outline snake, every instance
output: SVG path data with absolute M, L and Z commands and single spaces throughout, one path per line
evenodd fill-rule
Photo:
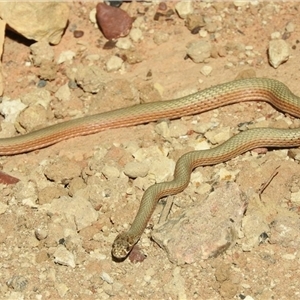
M 87 116 L 56 124 L 22 135 L 0 139 L 0 155 L 14 155 L 24 153 L 43 148 L 70 138 L 91 134 L 110 129 L 137 125 L 165 119 L 175 119 L 185 116 L 197 114 L 223 106 L 246 101 L 262 101 L 267 102 L 280 111 L 298 118 L 300 117 L 300 98 L 291 92 L 285 84 L 277 80 L 268 78 L 249 78 L 236 80 L 216 85 L 186 96 L 175 99 L 148 103 L 144 103 L 107 112 Z M 188 186 L 191 174 L 194 169 L 201 166 L 213 165 L 227 161 L 241 154 L 258 147 L 275 148 L 284 148 L 300 146 L 300 128 L 279 129 L 275 128 L 255 128 L 240 132 L 223 143 L 208 150 L 200 150 L 188 152 L 179 158 L 176 164 L 172 180 L 155 184 L 146 189 L 142 197 L 138 211 L 129 229 L 118 234 L 113 243 L 111 252 L 113 257 L 118 260 L 125 259 L 139 240 L 147 225 L 159 200 L 164 197 L 182 192 Z

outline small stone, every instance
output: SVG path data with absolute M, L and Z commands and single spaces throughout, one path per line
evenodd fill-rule
M 59 87 L 55 94 L 55 96 L 58 100 L 63 101 L 69 101 L 71 96 L 70 87 L 69 89 L 68 83 L 64 84 L 63 86 Z
M 211 131 L 209 131 L 205 133 L 205 136 L 213 145 L 222 143 L 222 142 L 226 141 L 232 136 L 231 129 L 230 127 L 224 127 Z
M 196 63 L 204 62 L 205 60 L 211 56 L 211 51 L 212 47 L 210 42 L 203 40 L 199 40 L 201 41 L 194 42 L 189 45 L 187 51 L 187 55 Z
M 199 29 L 198 31 L 199 33 L 200 28 L 205 26 L 205 23 L 202 16 L 197 14 L 189 14 L 186 19 L 186 27 L 193 33 L 197 33 L 194 31 L 198 28 Z
M 277 31 L 272 33 L 271 34 L 271 38 L 272 40 L 279 39 L 280 39 L 281 35 L 281 33 Z
M 125 165 L 124 170 L 125 175 L 126 175 L 131 178 L 144 177 L 148 174 L 149 168 L 147 165 L 141 162 L 133 161 L 134 162 L 130 162 Z
M 137 42 L 141 40 L 142 40 L 143 36 L 142 31 L 138 28 L 134 28 L 130 31 L 130 35 L 129 33 L 131 39 L 135 42 Z
M 279 67 L 279 65 L 280 65 L 288 60 L 290 55 L 290 47 L 287 42 L 281 39 L 279 40 L 271 40 L 269 43 L 269 47 L 268 51 L 269 57 L 269 61 L 270 63 L 275 69 Z
M 39 241 L 45 239 L 48 235 L 48 231 L 46 229 L 42 228 L 37 228 L 35 231 L 35 235 L 36 237 Z
M 106 68 L 108 72 L 115 71 L 116 71 L 122 68 L 123 64 L 123 60 L 119 57 L 117 56 L 113 56 L 107 61 L 106 66 Z
M 98 213 L 93 207 L 90 201 L 86 199 L 82 196 L 77 196 L 77 193 L 74 197 L 70 197 L 64 196 L 58 199 L 52 199 L 51 206 L 48 210 L 54 214 L 59 213 L 63 213 L 72 217 L 76 224 L 77 230 L 80 230 L 90 225 L 98 219 Z M 50 228 L 49 231 L 50 233 Z
M 159 45 L 168 41 L 169 39 L 169 34 L 165 32 L 159 31 L 155 32 L 155 33 L 153 37 L 153 41 L 158 45 Z
M 96 17 L 98 24 L 101 29 L 104 36 L 108 39 L 116 39 L 128 35 L 132 26 L 133 20 L 126 12 L 119 8 L 110 6 L 103 3 L 98 3 L 96 9 Z
M 79 38 L 83 36 L 84 35 L 84 31 L 80 30 L 75 30 L 73 33 L 74 38 Z
M 61 52 L 58 58 L 57 63 L 58 64 L 64 63 L 66 61 L 72 61 L 76 54 L 75 52 L 70 50 L 66 50 L 66 51 Z
M 208 65 L 206 65 L 202 67 L 200 71 L 203 75 L 207 76 L 211 74 L 212 70 L 212 67 Z
M 288 22 L 288 23 L 285 28 L 287 32 L 291 33 L 295 31 L 295 24 L 292 22 Z
M 130 40 L 128 39 L 130 38 L 122 38 L 118 39 L 118 40 L 116 44 L 116 47 L 123 50 L 127 50 L 131 48 L 132 46 L 132 44 Z
M 192 14 L 194 10 L 193 11 L 192 1 L 180 1 L 175 5 L 175 9 L 179 16 L 184 19 L 185 18 L 190 14 Z
M 69 266 L 73 268 L 76 266 L 75 259 L 74 255 L 69 251 L 62 245 L 58 245 L 56 250 L 53 254 L 54 258 L 54 262 L 62 265 Z
M 102 174 L 107 178 L 112 179 L 121 177 L 120 176 L 120 172 L 116 167 L 108 165 L 105 165 L 102 170 Z
M 60 297 L 63 298 L 69 289 L 64 283 L 55 283 L 55 287 Z
M 110 284 L 113 284 L 114 281 L 113 280 L 108 273 L 104 272 L 103 271 L 100 275 L 101 279 Z

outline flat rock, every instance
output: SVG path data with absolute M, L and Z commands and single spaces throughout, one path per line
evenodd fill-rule
M 222 184 L 212 192 L 204 202 L 198 202 L 192 207 L 188 209 L 180 216 L 176 219 L 170 220 L 160 226 L 153 232 L 152 237 L 167 253 L 169 260 L 180 265 L 187 263 L 190 264 L 203 259 L 207 259 L 218 255 L 234 244 L 236 239 L 247 204 L 245 197 L 239 189 L 236 183 L 228 182 Z
M 0 18 L 4 20 L 12 29 L 28 39 L 39 41 L 45 40 L 52 44 L 58 44 L 60 41 L 68 22 L 69 12 L 69 7 L 66 3 L 50 2 L 16 2 L 0 2 Z

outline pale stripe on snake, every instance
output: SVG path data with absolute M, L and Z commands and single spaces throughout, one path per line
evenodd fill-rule
M 300 98 L 295 95 L 282 83 L 273 79 L 261 78 L 251 78 L 220 84 L 188 96 L 172 100 L 143 104 L 85 117 L 50 126 L 37 131 L 16 137 L 0 139 L 0 155 L 11 155 L 39 149 L 69 138 L 94 133 L 108 129 L 136 125 L 167 118 L 172 119 L 203 112 L 218 107 L 244 101 L 264 101 L 268 102 L 281 111 L 300 118 Z M 137 214 L 129 230 L 117 236 L 112 247 L 112 255 L 116 258 L 122 258 L 126 257 L 143 232 L 159 199 L 165 196 L 178 193 L 185 189 L 189 182 L 192 170 L 198 166 L 211 165 L 226 161 L 240 154 L 257 147 L 294 147 L 300 145 L 300 128 L 292 129 L 257 128 L 245 131 L 234 136 L 224 143 L 212 149 L 200 151 L 194 151 L 184 154 L 178 161 L 175 168 L 173 181 L 155 184 L 147 189 L 144 194 Z

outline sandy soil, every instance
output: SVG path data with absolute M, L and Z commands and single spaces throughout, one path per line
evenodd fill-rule
M 5 299 L 190 299 L 246 299 L 299 299 L 299 270 L 300 258 L 298 250 L 300 234 L 296 231 L 288 241 L 283 231 L 289 227 L 280 226 L 280 220 L 289 220 L 289 224 L 299 222 L 299 200 L 290 196 L 299 190 L 299 163 L 288 157 L 287 150 L 270 151 L 265 154 L 248 153 L 218 166 L 199 168 L 207 182 L 215 182 L 215 172 L 223 166 L 231 172 L 238 171 L 234 179 L 241 191 L 248 193 L 252 189 L 256 190 L 271 177 L 270 183 L 261 195 L 261 200 L 250 201 L 247 215 L 260 216 L 269 227 L 280 228 L 277 237 L 275 228 L 266 233 L 269 239 L 247 251 L 243 250 L 243 236 L 228 250 L 213 258 L 182 265 L 170 262 L 167 255 L 150 237 L 151 229 L 157 222 L 163 205 L 158 206 L 139 245 L 148 257 L 142 262 L 134 264 L 128 259 L 121 263 L 113 261 L 110 254 L 111 244 L 118 232 L 124 230 L 132 221 L 145 188 L 151 184 L 152 177 L 138 183 L 123 174 L 124 166 L 134 159 L 128 149 L 132 147 L 145 148 L 150 159 L 152 146 L 170 149 L 170 157 L 175 160 L 183 150 L 185 143 L 178 137 L 171 138 L 171 144 L 156 132 L 156 122 L 129 128 L 118 129 L 64 141 L 47 148 L 20 155 L 1 157 L 0 162 L 3 171 L 21 179 L 17 185 L 1 186 L 0 198 L 4 207 L 0 216 L 0 298 Z M 107 59 L 116 53 L 124 58 L 124 51 L 117 48 L 103 49 L 106 41 L 100 32 L 89 20 L 89 12 L 96 4 L 83 2 L 71 4 L 70 24 L 60 44 L 53 47 L 57 58 L 62 51 L 71 50 L 77 54 L 73 62 L 60 65 L 55 80 L 48 82 L 44 89 L 50 91 L 52 101 L 42 126 L 97 112 L 132 105 L 137 97 L 129 95 L 128 84 L 138 95 L 151 100 L 170 99 L 234 79 L 245 70 L 253 69 L 258 77 L 270 77 L 284 82 L 295 94 L 299 94 L 299 47 L 300 21 L 298 17 L 300 7 L 298 2 L 278 3 L 263 2 L 255 6 L 236 6 L 229 2 L 222 4 L 206 4 L 194 3 L 195 14 L 201 14 L 217 23 L 218 31 L 207 34 L 218 51 L 230 43 L 249 46 L 242 50 L 226 51 L 226 56 L 207 59 L 206 64 L 212 67 L 211 75 L 205 76 L 199 72 L 205 63 L 197 64 L 185 56 L 188 43 L 201 39 L 198 34 L 191 34 L 177 14 L 153 20 L 159 4 L 139 3 L 132 7 L 123 5 L 143 20 L 143 41 L 133 43 L 136 53 L 142 56 L 142 62 L 134 64 L 125 63 L 123 71 L 111 72 L 106 92 L 95 94 L 84 93 L 80 88 L 71 90 L 71 100 L 63 102 L 57 100 L 54 95 L 58 88 L 67 83 L 69 70 L 79 64 L 99 66 L 104 69 Z M 266 103 L 239 103 L 194 116 L 170 122 L 179 126 L 186 125 L 189 139 L 197 139 L 198 134 L 192 131 L 194 122 L 206 124 L 212 122 L 217 123 L 216 131 L 229 127 L 232 134 L 236 133 L 237 126 L 244 122 L 281 127 L 296 126 L 298 122 L 293 117 L 282 114 Z M 3 59 L 5 79 L 5 96 L 14 99 L 37 90 L 38 69 L 33 66 L 26 66 L 30 52 L 28 44 L 12 35 L 6 38 Z M 51 211 L 54 199 L 66 197 L 90 185 L 93 189 L 93 206 L 99 217 L 90 220 L 91 224 L 79 230 L 67 211 L 67 205 L 60 211 Z M 271 34 L 278 31 L 292 47 L 290 59 L 276 70 L 269 65 L 267 51 Z M 62 248 L 75 259 L 75 266 L 61 264 L 55 260 L 56 251 Z M 169 40 L 159 45 L 153 41 L 154 34 L 160 31 L 169 33 Z M 190 186 L 178 199 L 195 197 L 194 186 Z M 85 35 L 77 40 L 70 30 L 75 25 Z M 65 183 L 57 173 L 61 169 L 71 175 Z M 289 35 L 285 33 L 286 26 L 291 21 L 296 27 Z M 86 56 L 97 53 L 100 58 L 90 62 Z M 176 205 L 182 214 L 191 201 L 185 205 Z M 174 2 L 167 2 L 168 9 L 174 9 Z M 272 175 L 279 165 L 278 174 L 272 179 Z M 118 174 L 103 172 L 104 167 Z M 199 201 L 205 199 L 206 194 L 199 197 Z

